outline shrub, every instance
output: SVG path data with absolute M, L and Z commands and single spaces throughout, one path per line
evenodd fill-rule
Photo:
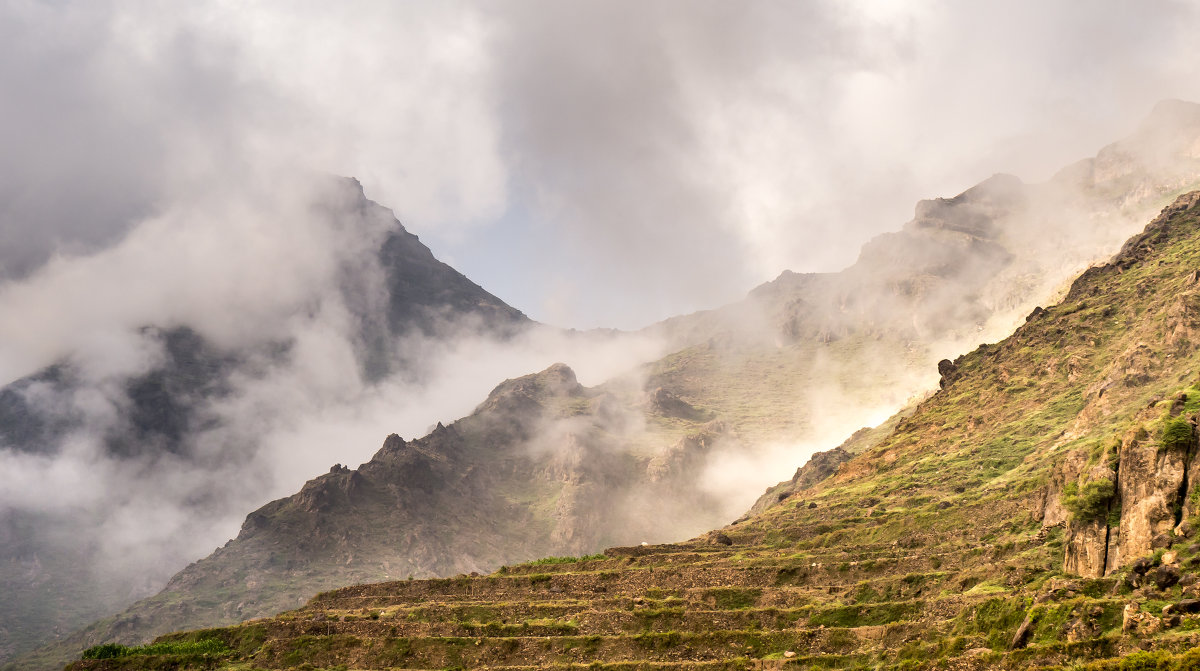
M 1187 420 L 1180 418 L 1168 419 L 1164 424 L 1161 437 L 1160 449 L 1166 450 L 1173 449 L 1185 449 L 1191 446 L 1193 438 L 1193 430 L 1191 425 Z
M 1114 483 L 1108 478 L 1089 481 L 1081 488 L 1075 483 L 1071 483 L 1064 488 L 1062 499 L 1063 506 L 1070 512 L 1073 520 L 1083 522 L 1096 520 L 1106 516 L 1110 503 L 1116 492 Z
M 128 646 L 114 643 L 107 643 L 94 646 L 82 652 L 82 659 L 111 659 L 126 656 L 129 650 Z

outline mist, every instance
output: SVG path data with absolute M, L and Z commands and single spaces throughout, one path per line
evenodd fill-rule
M 904 220 L 918 198 L 956 193 L 998 171 L 1037 181 L 1127 131 L 1159 98 L 1199 99 L 1196 44 L 1187 31 L 1196 10 L 1187 4 L 1010 3 L 999 9 L 948 3 L 806 3 L 802 8 L 747 2 L 734 9 L 720 3 L 610 3 L 566 6 L 553 2 L 483 3 L 206 3 L 168 12 L 143 2 L 39 3 L 28 0 L 6 5 L 1 80 L 9 94 L 0 108 L 4 144 L 0 267 L 7 276 L 24 276 L 56 253 L 80 253 L 113 243 L 145 215 L 230 169 L 292 165 L 359 178 L 377 201 L 389 204 L 452 265 L 540 321 L 575 327 L 639 327 L 669 316 L 728 302 L 783 269 L 833 271 L 852 263 L 862 242 Z
M 579 334 L 554 327 L 637 329 L 666 318 L 731 303 L 782 271 L 833 272 L 853 264 L 865 242 L 910 220 L 918 199 L 956 194 L 999 171 L 1036 185 L 1134 128 L 1160 98 L 1200 99 L 1200 47 L 1189 30 L 1200 10 L 1183 3 L 1008 3 L 998 8 L 947 2 L 718 3 L 382 2 L 200 3 L 166 9 L 152 2 L 15 2 L 0 9 L 0 386 L 61 364 L 73 378 L 69 395 L 42 378 L 20 388 L 21 398 L 71 427 L 58 442 L 33 450 L 0 444 L 0 539 L 32 516 L 44 551 L 68 547 L 93 559 L 91 577 L 122 602 L 153 592 L 177 569 L 235 535 L 246 512 L 338 464 L 361 464 L 394 432 L 410 438 L 470 413 L 497 383 L 565 361 L 589 387 L 653 360 L 675 344 L 664 331 Z M 829 448 L 937 384 L 931 363 L 1010 332 L 1034 302 L 1048 301 L 1069 277 L 1117 245 L 1144 210 L 1100 226 L 1087 206 L 1055 221 L 1059 236 L 1028 240 L 1069 197 L 1047 191 L 1037 217 L 1011 219 L 1004 242 L 1040 261 L 1010 269 L 979 291 L 990 318 L 943 335 L 893 374 L 894 390 L 864 399 L 842 370 L 813 369 L 833 380 L 796 410 L 797 435 L 774 441 L 743 441 L 717 453 L 699 483 L 722 506 L 703 525 L 740 515 L 763 487 L 786 477 L 815 450 Z M 371 258 L 393 223 L 375 212 L 354 212 L 357 194 L 332 176 L 352 177 L 450 265 L 544 326 L 499 338 L 478 321 L 450 319 L 436 334 L 413 333 L 385 344 L 391 373 L 379 379 L 364 372 L 364 331 L 387 302 L 382 270 Z M 135 442 L 125 381 L 154 372 L 168 357 L 167 335 L 180 328 L 199 335 L 214 360 L 234 362 L 213 395 L 189 400 L 199 423 L 174 452 L 145 445 L 115 455 L 107 434 Z M 777 338 L 770 316 L 752 315 L 756 338 Z M 1078 253 L 1051 269 L 1044 262 L 1068 246 Z M 857 365 L 892 366 L 886 354 L 870 354 Z M 38 553 L 14 560 L 38 566 Z

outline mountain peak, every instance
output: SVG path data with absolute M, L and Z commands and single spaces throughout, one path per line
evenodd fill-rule
M 1141 124 L 1139 130 L 1154 128 L 1188 128 L 1200 126 L 1200 104 L 1178 99 L 1164 99 L 1155 104 L 1150 113 Z
M 552 398 L 575 396 L 582 392 L 583 388 L 578 382 L 574 371 L 564 363 L 555 363 L 541 372 L 507 380 L 496 386 L 485 401 L 476 409 L 476 413 L 489 412 L 504 412 L 519 409 L 527 409 L 534 405 L 541 405 Z

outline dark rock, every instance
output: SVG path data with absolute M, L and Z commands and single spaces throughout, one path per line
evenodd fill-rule
M 1148 558 L 1143 557 L 1138 559 L 1131 565 L 1131 569 L 1134 574 L 1141 575 L 1145 575 L 1153 566 L 1152 561 Z
M 1152 549 L 1169 548 L 1173 545 L 1174 540 L 1170 534 L 1164 533 L 1160 533 L 1153 537 L 1151 544 Z
M 1177 603 L 1165 605 L 1162 610 L 1163 617 L 1174 614 L 1194 614 L 1200 612 L 1200 599 L 1183 599 Z
M 663 387 L 659 387 L 648 393 L 645 405 L 650 412 L 661 416 L 695 420 L 703 418 L 704 414 L 691 405 Z
M 1180 578 L 1180 572 L 1176 567 L 1163 565 L 1157 568 L 1154 573 L 1154 581 L 1156 586 L 1161 590 L 1166 589 L 1178 583 Z
M 718 531 L 714 531 L 709 534 L 709 543 L 722 545 L 731 546 L 733 543 L 732 539 L 727 535 Z
M 1027 615 L 1016 632 L 1009 646 L 1010 651 L 1023 648 L 1027 645 L 1032 633 L 1033 627 L 1033 621 L 1031 615 Z
M 1026 317 L 1025 321 L 1029 322 L 1041 316 L 1047 312 L 1044 308 L 1038 306 Z
M 810 509 L 814 509 L 817 508 L 817 504 L 814 502 L 810 502 L 807 507 Z
M 957 365 L 952 361 L 948 359 L 944 359 L 938 362 L 938 371 L 941 377 L 939 383 L 939 387 L 943 389 L 952 382 L 956 375 L 958 370 Z

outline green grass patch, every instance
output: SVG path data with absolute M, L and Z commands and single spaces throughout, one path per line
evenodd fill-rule
M 159 642 L 138 646 L 129 646 L 113 643 L 102 644 L 89 648 L 82 653 L 82 659 L 110 659 L 133 656 L 168 655 L 195 656 L 218 656 L 230 654 L 234 651 L 222 640 L 213 638 L 196 641 L 175 641 Z

